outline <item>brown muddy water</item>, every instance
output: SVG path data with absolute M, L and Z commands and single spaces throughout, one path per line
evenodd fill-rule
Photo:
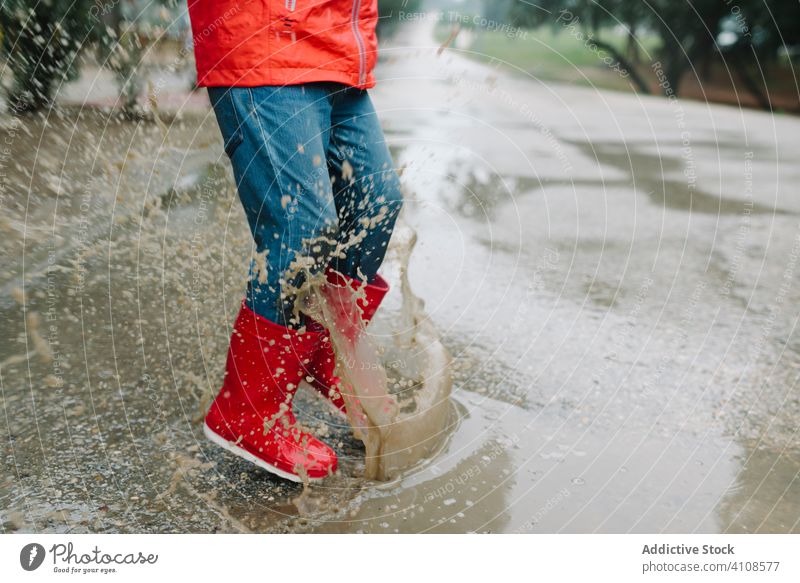
M 403 219 L 419 236 L 408 267 L 409 282 L 452 359 L 453 391 L 438 453 L 386 483 L 364 479 L 364 445 L 311 393 L 298 396 L 299 417 L 338 450 L 341 472 L 306 492 L 233 458 L 202 439 L 202 414 L 221 382 L 230 328 L 242 294 L 251 243 L 210 111 L 193 109 L 166 119 L 166 137 L 155 123 L 134 123 L 100 110 L 64 107 L 47 119 L 3 120 L 4 140 L 0 262 L 0 380 L 3 475 L 0 484 L 0 520 L 4 532 L 800 532 L 800 337 L 797 330 L 800 293 L 799 119 L 544 83 L 470 61 L 453 48 L 438 56 L 427 25 L 415 24 L 384 50 L 374 97 L 409 195 Z M 370 331 L 379 343 L 392 335 L 403 312 L 398 254 L 385 267 L 394 288 Z M 403 367 L 404 355 L 392 355 L 394 366 Z

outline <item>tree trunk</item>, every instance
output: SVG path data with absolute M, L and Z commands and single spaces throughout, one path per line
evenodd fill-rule
M 628 30 L 626 52 L 628 58 L 632 64 L 637 65 L 641 63 L 641 56 L 639 52 L 637 38 L 634 25 L 631 23 L 626 24 Z
M 648 94 L 651 93 L 648 85 L 628 59 L 619 52 L 616 48 L 609 44 L 596 38 L 592 38 L 592 42 L 600 49 L 610 53 L 626 71 L 630 76 L 632 80 L 638 88 L 640 92 Z
M 772 111 L 772 105 L 767 94 L 765 94 L 758 82 L 752 77 L 747 69 L 746 63 L 742 51 L 735 51 L 732 56 L 734 66 L 745 87 L 756 100 L 761 108 L 768 111 Z

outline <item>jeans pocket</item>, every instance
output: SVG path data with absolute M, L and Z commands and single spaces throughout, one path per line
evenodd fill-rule
M 217 87 L 209 87 L 208 90 L 209 97 L 213 107 L 224 142 L 224 149 L 229 158 L 232 157 L 237 147 L 242 143 L 244 138 L 242 125 L 236 107 L 232 94 L 233 88 Z

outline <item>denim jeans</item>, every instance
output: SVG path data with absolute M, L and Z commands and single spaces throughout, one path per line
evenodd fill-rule
M 223 136 L 225 151 L 231 161 L 238 191 L 254 240 L 257 256 L 251 265 L 246 298 L 247 305 L 256 313 L 283 326 L 296 326 L 302 323 L 293 319 L 294 296 L 290 291 L 303 284 L 304 274 L 290 275 L 287 271 L 296 260 L 304 259 L 315 274 L 329 266 L 350 277 L 371 282 L 384 258 L 392 231 L 402 204 L 402 192 L 376 113 L 366 91 L 331 82 L 319 82 L 300 85 L 247 87 L 209 87 L 208 92 Z M 336 254 L 337 243 L 344 252 Z

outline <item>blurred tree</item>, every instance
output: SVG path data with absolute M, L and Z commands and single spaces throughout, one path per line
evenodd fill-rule
M 78 71 L 77 56 L 92 39 L 96 21 L 89 11 L 93 0 L 3 0 L 0 6 L 0 25 L 3 31 L 3 49 L 7 57 L 7 64 L 13 76 L 13 84 L 9 93 L 9 105 L 15 112 L 35 111 L 50 105 L 53 95 L 59 84 L 75 77 Z
M 158 42 L 168 36 L 177 37 L 184 32 L 191 35 L 190 31 L 182 31 L 181 24 L 181 12 L 185 12 L 185 5 L 181 9 L 180 0 L 94 0 L 103 24 L 99 39 L 98 47 L 99 59 L 103 66 L 114 73 L 124 114 L 133 117 L 141 117 L 139 102 L 149 70 L 153 64 L 147 53 Z
M 628 39 L 626 50 L 626 55 L 634 63 L 640 63 L 639 38 L 639 32 L 646 27 L 646 20 L 644 16 L 647 9 L 646 4 L 640 1 L 622 0 L 606 0 L 600 4 L 609 14 L 613 14 L 616 18 L 618 23 L 625 27 L 627 31 Z
M 769 95 L 768 78 L 770 70 L 782 54 L 791 62 L 800 44 L 800 3 L 796 0 L 775 0 L 768 6 L 761 0 L 744 0 L 720 21 L 717 44 L 720 53 L 731 62 L 743 84 L 764 109 L 772 109 Z M 753 76 L 752 70 L 756 70 L 756 77 Z
M 79 54 L 89 46 L 99 47 L 101 63 L 115 74 L 124 112 L 133 113 L 143 86 L 142 64 L 143 54 L 153 37 L 147 33 L 164 23 L 158 20 L 174 20 L 170 11 L 179 7 L 179 0 L 0 0 L 0 26 L 3 32 L 2 45 L 14 80 L 9 92 L 9 104 L 18 112 L 38 110 L 51 104 L 55 93 L 61 83 L 72 80 L 79 74 Z
M 511 7 L 509 15 L 519 25 L 532 27 L 548 24 L 556 27 L 577 22 L 591 35 L 596 46 L 608 52 L 622 64 L 642 91 L 648 91 L 647 85 L 635 72 L 634 62 L 638 62 L 638 51 L 634 51 L 638 31 L 645 29 L 658 35 L 661 44 L 656 56 L 665 77 L 664 92 L 678 94 L 682 77 L 691 69 L 699 79 L 707 76 L 714 58 L 719 54 L 728 55 L 744 84 L 756 97 L 764 108 L 769 106 L 766 88 L 751 76 L 748 67 L 761 67 L 775 62 L 781 50 L 790 55 L 800 44 L 800 2 L 796 0 L 606 0 L 539 0 L 534 4 L 519 0 Z M 601 27 L 625 25 L 629 36 L 627 59 L 612 46 L 599 40 L 597 36 Z
M 507 18 L 517 0 L 483 0 L 482 14 L 485 18 L 498 21 L 502 21 Z
M 99 38 L 99 58 L 102 65 L 114 73 L 124 114 L 136 117 L 139 96 L 141 95 L 144 83 L 142 56 L 150 41 L 142 32 L 140 20 L 141 14 L 137 0 L 99 0 L 100 13 L 104 26 Z
M 648 24 L 659 36 L 661 45 L 657 55 L 662 64 L 666 80 L 663 91 L 678 94 L 681 81 L 686 71 L 693 69 L 699 78 L 703 77 L 702 71 L 696 68 L 714 56 L 716 48 L 716 39 L 721 19 L 731 10 L 724 0 L 692 0 L 691 4 L 684 0 L 649 0 L 650 10 L 644 13 L 643 17 Z
M 98 46 L 100 62 L 114 73 L 119 91 L 123 113 L 130 116 L 140 117 L 139 100 L 142 93 L 148 67 L 145 62 L 147 50 L 165 34 L 164 27 L 171 28 L 170 24 L 179 21 L 177 13 L 178 0 L 95 0 L 102 23 Z
M 597 50 L 607 52 L 618 64 L 619 70 L 625 72 L 640 91 L 646 93 L 650 92 L 648 85 L 638 72 L 632 61 L 637 60 L 638 50 L 631 60 L 611 44 L 599 38 L 600 30 L 605 27 L 620 25 L 628 29 L 628 55 L 636 46 L 636 31 L 642 20 L 641 2 L 628 0 L 538 0 L 535 4 L 518 0 L 511 6 L 509 17 L 516 26 L 534 27 L 549 24 L 557 29 L 572 26 L 581 28 L 585 32 L 587 45 L 593 45 Z
M 379 36 L 387 36 L 393 33 L 401 20 L 400 17 L 401 13 L 409 13 L 418 11 L 421 4 L 421 0 L 378 0 L 379 18 L 377 28 L 377 32 Z

